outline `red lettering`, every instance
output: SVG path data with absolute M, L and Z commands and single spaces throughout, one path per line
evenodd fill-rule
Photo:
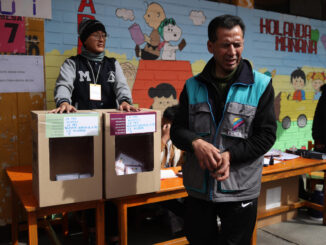
M 306 25 L 305 28 L 305 38 L 307 39 L 311 39 L 311 26 L 310 25 Z
M 302 39 L 295 39 L 295 51 L 298 52 L 306 53 L 307 44 L 306 40 Z
M 279 32 L 279 21 L 277 20 L 271 20 L 271 23 L 273 23 L 273 25 L 272 24 L 269 26 L 273 26 L 273 30 L 274 31 L 269 34 L 276 35 L 281 35 Z M 272 29 L 271 27 L 270 29 Z
M 308 53 L 311 53 L 309 54 L 313 53 L 317 54 L 317 42 L 313 40 L 309 40 L 308 45 Z
M 97 13 L 96 12 L 94 7 L 93 0 L 89 0 L 89 2 L 86 1 L 88 0 L 82 0 L 78 9 L 78 12 L 84 12 L 84 8 L 86 7 L 90 7 L 92 15 L 93 14 Z
M 295 37 L 298 38 L 303 38 L 304 36 L 304 25 L 302 24 L 296 24 L 295 33 Z
M 265 19 L 265 23 L 264 25 L 264 20 L 262 17 L 260 20 L 260 33 L 264 33 L 264 28 L 265 30 L 266 35 L 269 31 L 268 32 L 269 27 L 268 20 Z
M 290 36 L 288 37 L 293 37 L 293 31 L 294 27 L 293 23 L 285 22 L 284 21 L 283 28 L 283 35 Z
M 286 38 L 287 44 L 287 46 L 286 46 L 288 50 L 288 52 L 293 52 L 294 40 L 291 38 Z
M 281 36 L 275 36 L 275 50 L 278 51 L 279 49 L 279 45 L 280 47 L 280 51 L 285 51 L 285 37 Z

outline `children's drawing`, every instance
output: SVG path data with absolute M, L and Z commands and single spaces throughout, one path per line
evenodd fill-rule
M 204 24 L 205 20 L 206 20 L 206 16 L 204 15 L 203 11 L 200 11 L 192 10 L 189 15 L 189 17 L 192 21 L 194 25 L 198 26 Z
M 133 10 L 122 8 L 122 9 L 120 8 L 116 10 L 116 16 L 120 18 L 123 18 L 123 20 L 128 21 L 126 20 L 133 21 L 135 18 Z
M 306 76 L 304 72 L 303 72 L 301 68 L 298 68 L 291 73 L 291 83 L 295 91 L 294 92 L 292 99 L 294 100 L 301 101 L 306 99 L 305 96 L 305 92 L 303 89 L 306 83 Z
M 156 88 L 152 87 L 148 90 L 148 94 L 152 99 L 153 97 L 154 101 L 150 109 L 154 109 L 159 110 L 162 112 L 168 107 L 178 104 L 178 102 L 175 88 L 170 84 L 166 83 L 162 83 L 154 87 Z
M 309 82 L 310 81 L 312 86 L 314 90 L 314 95 L 313 100 L 319 100 L 319 99 L 321 95 L 320 87 L 325 83 L 326 78 L 326 74 L 323 72 L 310 72 L 307 74 L 307 78 Z
M 163 20 L 160 25 L 158 29 L 159 33 L 163 39 L 163 43 L 162 41 L 159 46 L 159 50 L 163 49 L 162 50 L 162 52 L 161 56 L 162 60 L 176 60 L 176 51 L 179 50 L 181 51 L 186 46 L 186 42 L 183 38 L 182 41 L 178 44 L 180 45 L 173 45 L 169 42 L 173 41 L 177 41 L 180 39 L 182 32 L 181 27 L 177 26 L 175 20 L 172 18 L 168 18 L 164 20 Z
M 150 36 L 144 34 L 144 40 L 146 43 L 145 47 L 141 50 L 139 44 L 136 43 L 135 52 L 137 57 L 140 57 L 141 59 L 150 60 L 154 60 L 158 59 L 160 55 L 160 51 L 158 47 L 160 43 L 160 35 L 158 31 L 158 27 L 159 27 L 161 23 L 166 17 L 164 10 L 160 4 L 154 2 L 154 3 L 149 4 L 145 14 L 144 17 L 145 21 L 149 27 L 153 28 L 152 32 L 151 32 Z

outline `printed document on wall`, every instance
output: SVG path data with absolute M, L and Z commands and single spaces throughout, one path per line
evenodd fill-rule
M 44 92 L 44 75 L 43 56 L 36 56 L 14 55 L 0 55 L 0 93 L 28 92 Z

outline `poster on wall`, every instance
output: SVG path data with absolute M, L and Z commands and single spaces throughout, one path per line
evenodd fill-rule
M 11 17 L 6 19 L 2 18 L 0 18 L 0 52 L 24 53 L 25 53 L 25 22 L 23 17 L 17 16 L 13 16 Z
M 30 17 L 41 18 L 50 19 L 52 18 L 51 1 L 52 0 L 0 0 L 0 15 L 11 16 L 19 16 Z
M 0 93 L 28 92 L 44 92 L 44 77 L 43 60 L 43 56 L 35 56 L 13 55 L 0 55 Z

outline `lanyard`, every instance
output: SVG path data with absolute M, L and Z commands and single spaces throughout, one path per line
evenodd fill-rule
M 99 67 L 96 78 L 95 77 L 92 66 L 91 65 L 87 59 L 88 64 L 92 74 L 94 82 L 94 84 L 97 84 L 98 79 L 101 68 L 101 66 L 102 64 L 99 65 Z

